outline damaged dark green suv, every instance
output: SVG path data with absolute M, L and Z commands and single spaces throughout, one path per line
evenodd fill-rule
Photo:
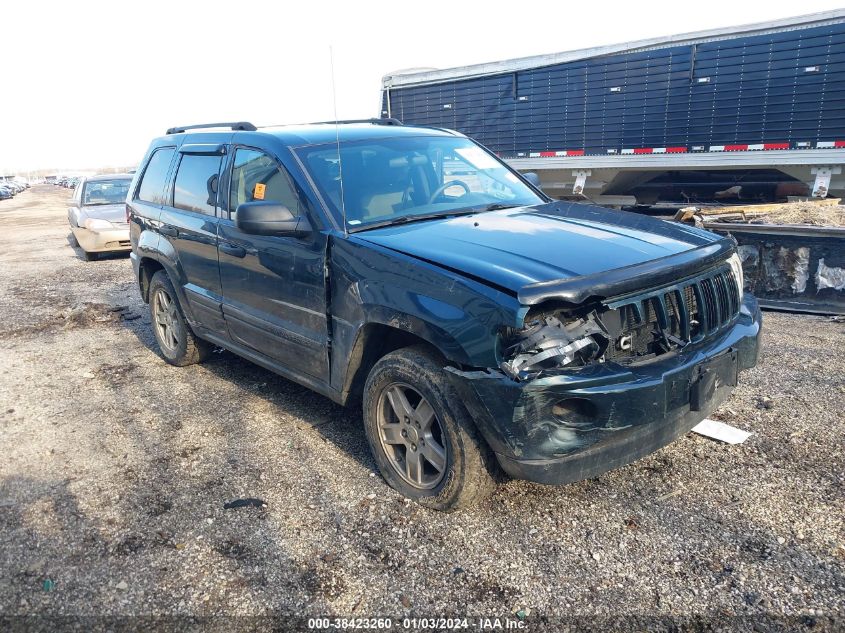
M 742 270 L 732 240 L 695 228 L 587 205 L 555 202 L 477 143 L 456 132 L 402 125 L 392 119 L 257 129 L 248 123 L 173 128 L 152 143 L 127 196 L 134 267 L 162 355 L 170 363 L 183 366 L 204 359 L 219 345 L 343 404 L 362 406 L 365 432 L 384 479 L 404 495 L 444 511 L 468 504 L 491 491 L 499 468 L 512 476 L 555 485 L 592 477 L 646 455 L 682 435 L 728 397 L 741 371 L 757 363 L 760 313 L 754 298 L 743 291 Z

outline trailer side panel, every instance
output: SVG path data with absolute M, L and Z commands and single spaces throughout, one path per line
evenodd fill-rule
M 390 88 L 390 114 L 408 123 L 446 127 L 464 132 L 505 157 L 522 157 L 540 153 L 565 155 L 649 152 L 742 151 L 760 149 L 794 149 L 845 146 L 845 21 L 831 24 L 607 55 L 502 74 Z M 383 115 L 387 116 L 388 98 L 386 89 L 383 94 Z

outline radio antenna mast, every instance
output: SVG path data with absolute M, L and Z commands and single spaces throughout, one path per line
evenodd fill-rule
M 340 150 L 339 131 L 339 124 L 337 112 L 336 95 L 333 56 L 333 51 L 332 46 L 329 46 L 331 71 L 332 91 L 334 114 L 336 133 L 336 143 L 338 160 L 338 164 L 340 188 L 340 198 L 343 226 L 344 234 L 348 236 L 348 231 L 345 206 L 345 199 L 343 182 L 342 163 Z

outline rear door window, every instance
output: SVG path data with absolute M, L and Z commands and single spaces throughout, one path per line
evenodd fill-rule
M 155 151 L 151 157 L 144 172 L 137 195 L 137 199 L 154 204 L 165 204 L 165 187 L 167 179 L 168 171 L 175 149 L 173 148 L 162 148 Z
M 282 203 L 295 215 L 301 215 L 305 212 L 301 208 L 298 194 L 290 176 L 275 159 L 261 151 L 248 148 L 238 148 L 235 153 L 231 178 L 229 206 L 231 219 L 235 218 L 238 205 L 259 200 Z
M 217 204 L 217 197 L 219 173 L 221 161 L 221 155 L 193 154 L 183 154 L 181 158 L 174 185 L 173 206 L 180 209 L 214 216 Z

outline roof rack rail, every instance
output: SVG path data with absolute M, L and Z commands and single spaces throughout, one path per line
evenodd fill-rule
M 399 126 L 404 125 L 401 121 L 395 118 L 369 118 L 365 119 L 335 120 L 315 122 L 314 124 L 345 124 L 364 123 L 368 123 L 376 125 Z
M 230 128 L 231 130 L 248 131 L 255 131 L 257 130 L 256 126 L 251 123 L 241 121 L 243 122 L 230 122 L 199 124 L 169 128 L 166 133 L 167 135 L 174 134 L 183 133 L 189 130 L 195 129 L 214 128 Z

